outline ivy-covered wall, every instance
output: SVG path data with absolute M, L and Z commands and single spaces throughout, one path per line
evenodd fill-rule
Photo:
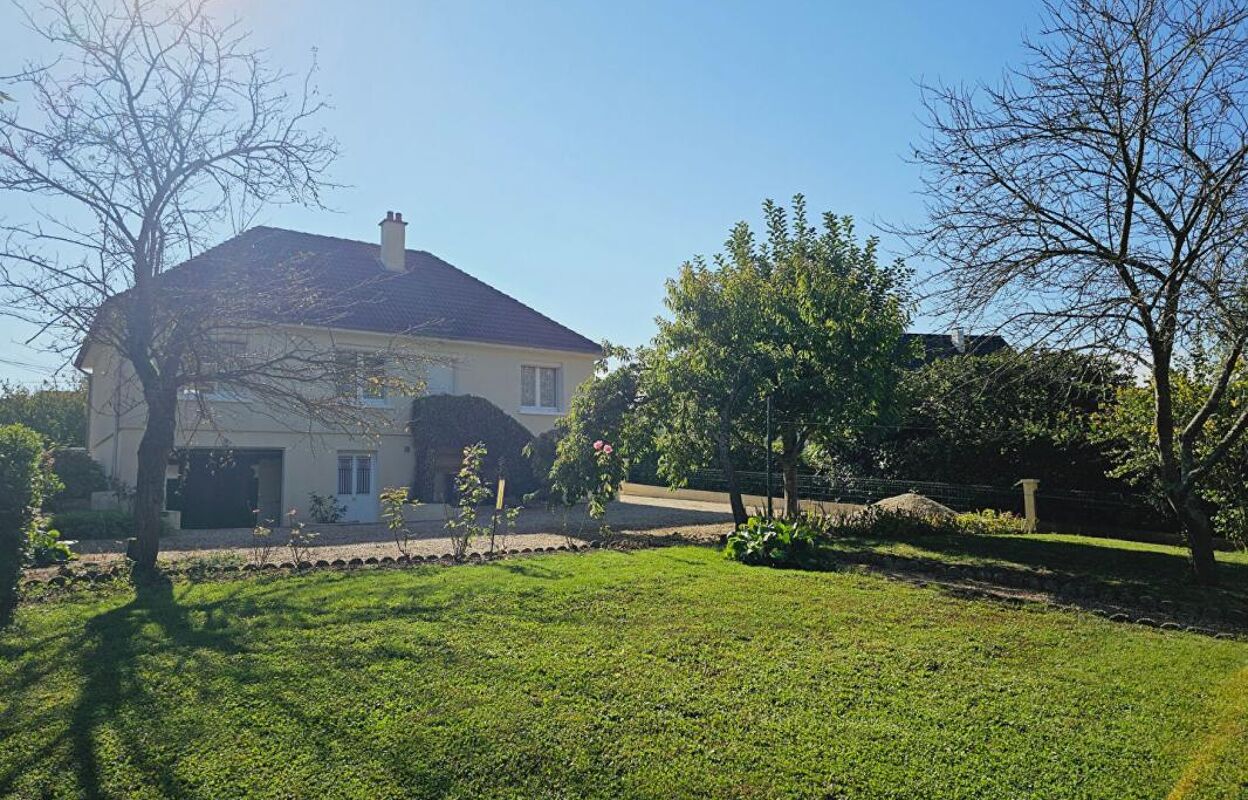
M 415 467 L 411 494 L 427 503 L 438 498 L 435 483 L 440 475 L 456 472 L 465 447 L 478 442 L 484 443 L 488 453 L 483 465 L 482 478 L 491 486 L 500 474 L 507 479 L 508 499 L 516 503 L 524 495 L 539 488 L 540 481 L 523 449 L 535 438 L 523 425 L 485 398 L 471 395 L 434 395 L 415 399 L 412 406 L 411 427 Z

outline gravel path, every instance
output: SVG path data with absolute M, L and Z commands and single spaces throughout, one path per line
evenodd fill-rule
M 605 521 L 616 534 L 628 536 L 677 536 L 691 540 L 713 540 L 731 529 L 731 510 L 724 504 L 672 499 L 626 496 L 608 505 Z M 597 539 L 598 524 L 587 517 L 583 506 L 569 510 L 565 535 L 564 517 L 541 508 L 523 510 L 514 529 L 497 543 L 500 548 L 548 547 Z M 319 533 L 310 559 L 326 560 L 394 556 L 399 554 L 390 532 L 382 525 L 309 525 L 307 530 Z M 172 560 L 230 554 L 248 557 L 252 540 L 251 529 L 185 530 L 162 539 L 161 560 Z M 411 554 L 428 556 L 449 553 L 452 548 L 440 521 L 412 522 Z M 106 564 L 124 559 L 125 542 L 105 540 L 79 542 L 74 548 L 79 555 L 78 563 Z M 274 562 L 291 561 L 289 551 L 283 546 L 275 548 L 269 560 Z M 277 529 L 271 537 L 275 543 L 285 545 L 285 529 Z M 477 540 L 469 550 L 484 550 L 489 544 Z M 55 569 L 28 570 L 32 578 Z

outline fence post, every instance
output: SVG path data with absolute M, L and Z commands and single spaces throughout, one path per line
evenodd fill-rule
M 770 394 L 766 397 L 765 467 L 766 475 L 765 479 L 766 501 L 766 511 L 768 520 L 774 519 L 772 493 L 772 477 L 771 470 L 772 448 L 772 424 L 771 420 L 772 398 Z
M 1021 479 L 1014 486 L 1022 486 L 1024 499 L 1025 529 L 1029 532 L 1036 532 L 1038 522 L 1036 504 L 1036 491 L 1040 483 L 1039 479 Z

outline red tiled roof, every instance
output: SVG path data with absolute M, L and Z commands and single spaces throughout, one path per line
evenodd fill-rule
M 280 280 L 283 269 L 299 269 L 302 281 L 313 290 L 334 298 L 337 311 L 329 324 L 337 328 L 529 347 L 590 353 L 600 353 L 599 345 L 426 251 L 406 250 L 406 272 L 387 272 L 380 263 L 378 244 L 268 227 L 254 227 L 168 271 L 167 276 L 200 285 L 228 271 L 232 290 L 247 290 L 238 282 Z M 282 321 L 326 324 L 326 320 L 291 319 Z

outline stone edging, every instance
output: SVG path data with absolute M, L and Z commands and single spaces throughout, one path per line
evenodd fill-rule
M 1026 569 L 943 563 L 875 553 L 836 553 L 835 566 L 852 571 L 866 572 L 919 587 L 933 586 L 959 597 L 991 600 L 1013 604 L 1034 602 L 1068 610 L 1090 612 L 1114 622 L 1123 622 L 1166 630 L 1181 630 L 1217 638 L 1244 638 L 1248 631 L 1248 610 L 1214 608 L 1153 598 L 1110 587 L 1099 591 L 1087 581 L 1066 578 L 1059 574 Z M 364 568 L 398 568 L 429 565 L 462 566 L 546 553 L 581 552 L 593 549 L 618 549 L 618 545 L 595 540 L 585 544 L 501 550 L 493 554 L 474 551 L 457 563 L 452 554 L 319 560 L 296 566 L 293 562 L 235 565 L 229 564 L 207 570 L 207 577 L 270 573 L 305 574 L 316 571 L 351 571 Z M 56 589 L 109 584 L 130 575 L 130 568 L 122 563 L 109 569 L 76 571 L 66 568 L 44 580 L 28 579 L 21 582 L 22 595 L 26 589 L 40 586 Z M 197 571 L 194 564 L 187 568 L 175 564 L 164 570 L 165 574 L 180 575 Z M 634 549 L 662 546 L 668 542 L 650 541 L 634 543 Z M 681 540 L 672 544 L 699 544 Z

